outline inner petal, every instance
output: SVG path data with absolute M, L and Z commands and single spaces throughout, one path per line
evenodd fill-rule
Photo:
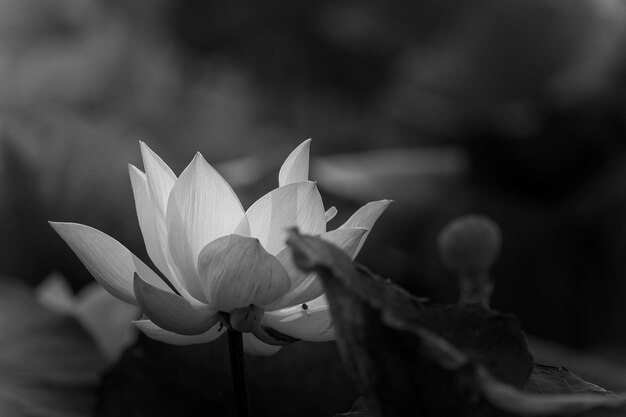
M 166 215 L 168 243 L 172 258 L 188 291 L 196 298 L 200 300 L 204 298 L 197 267 L 198 256 L 203 248 L 210 242 L 222 236 L 238 231 L 243 234 L 248 230 L 246 217 L 240 202 L 232 189 L 216 170 L 207 163 L 201 155 L 197 155 L 181 175 L 175 184 L 170 194 Z
M 325 213 L 321 197 L 314 182 L 299 182 L 275 189 L 261 198 L 250 207 L 246 213 L 250 226 L 250 235 L 258 238 L 269 253 L 276 254 L 285 247 L 287 229 L 291 227 L 298 227 L 302 233 L 318 235 L 326 230 Z
M 210 305 L 220 311 L 227 312 L 252 305 L 263 307 L 284 295 L 290 289 L 290 279 L 282 264 L 262 247 L 258 239 L 237 235 L 229 235 L 217 239 L 209 244 L 201 251 L 198 261 L 198 268 L 202 281 L 205 298 Z

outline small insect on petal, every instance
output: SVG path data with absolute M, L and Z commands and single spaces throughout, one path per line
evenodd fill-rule
M 328 305 L 323 305 L 309 306 L 307 303 L 284 309 L 266 313 L 265 316 L 264 325 L 283 334 L 302 340 L 320 342 L 333 340 L 335 336 L 332 318 L 330 312 Z

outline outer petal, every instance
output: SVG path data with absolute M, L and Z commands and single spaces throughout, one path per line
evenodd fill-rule
M 372 228 L 379 217 L 386 209 L 392 201 L 390 200 L 382 200 L 368 203 L 355 212 L 339 229 L 348 228 L 361 227 L 369 230 L 361 239 L 356 249 L 355 257 L 359 253 L 369 233 Z
M 336 245 L 349 255 L 353 260 L 356 255 L 358 244 L 368 232 L 368 229 L 361 227 L 350 227 L 348 228 L 344 228 L 338 229 L 321 234 L 320 238 Z
M 202 308 L 195 308 L 186 300 L 183 297 L 172 292 L 160 289 L 151 285 L 145 281 L 136 273 L 134 276 L 134 291 L 139 305 L 142 309 L 146 316 L 161 328 L 180 334 L 189 335 L 194 335 L 202 333 L 206 331 L 217 323 L 218 319 L 217 312 L 206 307 Z
M 307 302 L 321 295 L 324 291 L 323 287 L 315 273 L 306 273 L 297 268 L 294 262 L 291 249 L 287 247 L 280 252 L 276 257 L 281 262 L 291 278 L 291 287 L 290 291 L 278 300 L 266 306 L 266 311 L 274 310 Z M 356 255 L 356 249 L 363 236 L 367 233 L 367 229 L 361 228 L 347 228 L 345 229 L 339 229 L 321 234 L 320 237 L 334 244 L 342 249 L 353 259 Z
M 263 356 L 267 356 L 272 355 L 278 352 L 282 348 L 279 346 L 269 345 L 263 342 L 262 342 L 250 333 L 243 333 L 243 348 L 245 352 L 252 355 Z
M 155 206 L 162 216 L 165 217 L 165 214 L 169 195 L 176 181 L 176 176 L 165 162 L 144 143 L 140 141 L 140 146 L 150 194 Z
M 174 345 L 191 345 L 208 343 L 215 340 L 225 333 L 226 333 L 226 327 L 218 323 L 205 332 L 197 335 L 182 335 L 165 330 L 159 327 L 150 320 L 139 320 L 131 322 L 147 336 L 155 340 Z
M 200 300 L 204 298 L 198 274 L 197 263 L 199 253 L 210 242 L 222 236 L 233 233 L 243 224 L 241 233 L 246 234 L 248 228 L 245 214 L 240 202 L 230 186 L 198 152 L 193 160 L 180 176 L 170 194 L 167 211 L 167 230 L 170 252 L 184 282 L 185 286 L 194 297 Z
M 170 282 L 182 296 L 192 301 L 194 300 L 183 285 L 178 271 L 172 259 L 167 241 L 167 235 L 164 217 L 156 208 L 151 198 L 147 181 L 145 174 L 135 167 L 129 164 L 129 169 L 137 213 L 140 226 L 148 254 L 159 270 L 167 277 Z
M 129 165 L 129 173 L 134 196 L 138 220 L 148 254 L 158 269 L 172 281 L 172 274 L 166 260 L 163 248 L 160 241 L 156 225 L 156 217 L 158 214 L 155 210 L 155 206 L 152 201 L 148 186 L 148 182 L 144 173 L 132 165 Z
M 332 220 L 336 215 L 338 212 L 337 208 L 335 206 L 331 206 L 325 213 L 325 218 L 326 222 L 328 222 Z
M 199 255 L 198 265 L 206 299 L 209 304 L 220 311 L 229 312 L 236 308 L 246 307 L 252 304 L 263 307 L 284 295 L 290 289 L 290 280 L 289 276 L 279 261 L 273 256 L 266 252 L 257 239 L 238 235 L 228 235 L 215 240 L 206 246 Z
M 297 226 L 302 233 L 313 234 L 320 234 L 326 230 L 324 209 L 321 197 L 314 182 L 299 182 L 275 189 L 258 200 L 246 212 L 250 226 L 250 235 L 258 238 L 269 253 L 276 254 L 285 247 L 287 228 Z
M 279 187 L 298 182 L 305 182 L 308 180 L 309 168 L 309 152 L 311 139 L 307 139 L 291 152 L 291 153 L 286 159 L 281 167 L 279 174 Z
M 91 227 L 74 223 L 60 223 L 50 222 L 51 225 L 70 247 L 97 281 L 109 292 L 121 300 L 131 304 L 137 304 L 133 291 L 133 277 L 135 273 L 139 273 L 148 282 L 154 286 L 166 290 L 170 287 L 147 266 L 120 243 L 111 237 Z
M 280 332 L 293 337 L 307 341 L 320 342 L 334 340 L 335 337 L 332 319 L 328 305 L 319 305 L 315 306 L 299 305 L 284 309 L 265 313 L 264 319 L 264 323 L 268 326 Z
M 309 308 L 319 306 L 328 306 L 329 304 L 325 293 L 322 295 L 310 301 L 305 302 Z

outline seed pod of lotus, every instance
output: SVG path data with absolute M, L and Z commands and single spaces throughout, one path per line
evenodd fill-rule
M 460 279 L 460 300 L 466 302 L 478 302 L 488 306 L 493 286 L 489 276 L 489 271 L 495 262 L 499 254 L 501 245 L 501 233 L 497 224 L 485 216 L 468 215 L 457 218 L 447 225 L 441 232 L 438 239 L 438 249 L 443 263 L 458 274 Z

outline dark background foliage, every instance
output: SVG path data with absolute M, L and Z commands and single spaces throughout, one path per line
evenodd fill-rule
M 471 212 L 487 214 L 500 224 L 504 235 L 503 255 L 493 271 L 497 281 L 493 304 L 499 311 L 515 313 L 528 333 L 622 362 L 625 342 L 626 254 L 625 74 L 624 59 L 626 6 L 622 0 L 507 0 L 477 0 L 460 5 L 455 1 L 385 2 L 324 1 L 314 2 L 274 0 L 266 2 L 67 0 L 51 3 L 40 0 L 9 0 L 0 5 L 0 214 L 0 274 L 17 277 L 34 286 L 53 270 L 63 273 L 76 291 L 93 279 L 47 225 L 46 220 L 74 221 L 91 225 L 117 238 L 147 261 L 135 216 L 126 163 L 141 164 L 137 140 L 144 140 L 179 173 L 198 150 L 226 176 L 247 206 L 274 185 L 280 161 L 301 141 L 312 136 L 312 178 L 318 180 L 327 206 L 336 205 L 340 213 L 330 226 L 336 226 L 365 201 L 391 197 L 395 202 L 374 229 L 359 259 L 380 274 L 389 277 L 417 295 L 443 302 L 456 300 L 455 278 L 438 261 L 435 244 L 438 231 L 456 215 Z M 310 345 L 306 354 L 330 370 L 338 363 L 333 350 Z M 302 374 L 302 390 L 314 392 L 320 383 Z M 353 399 L 349 387 L 343 408 L 329 405 L 326 414 L 346 410 Z M 285 355 L 297 362 L 300 348 L 287 348 Z M 289 364 L 278 359 L 277 375 Z M 284 401 L 294 398 L 287 386 Z

